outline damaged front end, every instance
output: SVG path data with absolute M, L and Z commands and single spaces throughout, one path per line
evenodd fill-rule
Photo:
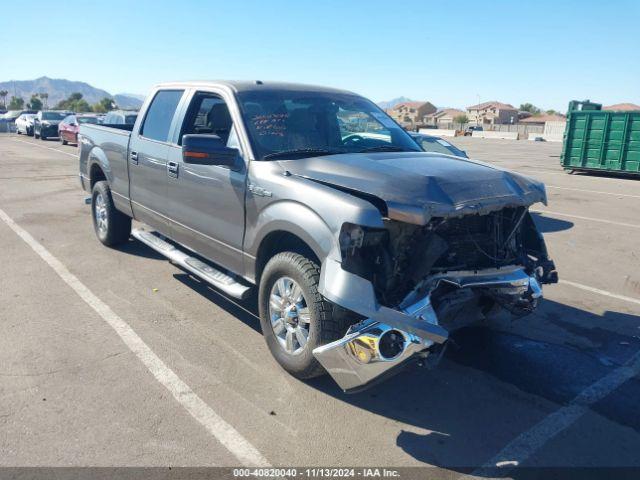
M 327 259 L 321 272 L 320 291 L 328 300 L 362 316 L 363 320 L 352 326 L 343 338 L 315 349 L 312 353 L 345 391 L 361 390 L 397 371 L 411 361 L 420 360 L 430 361 L 441 353 L 450 333 L 472 323 L 506 313 L 518 317 L 532 313 L 542 296 L 541 284 L 558 282 L 554 263 L 548 257 L 545 243 L 526 207 L 517 206 L 482 214 L 432 218 L 425 226 L 386 219 L 383 228 L 377 229 L 344 223 L 339 239 L 342 262 Z

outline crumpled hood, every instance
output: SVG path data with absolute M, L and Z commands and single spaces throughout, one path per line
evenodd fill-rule
M 280 161 L 281 166 L 294 175 L 312 180 L 357 194 L 361 192 L 379 198 L 386 203 L 389 218 L 417 224 L 425 224 L 433 217 L 458 216 L 475 213 L 486 213 L 508 207 L 527 206 L 537 202 L 546 203 L 546 192 L 542 183 L 525 176 L 483 163 L 457 157 L 423 152 L 397 152 L 391 153 L 364 153 L 344 154 Z

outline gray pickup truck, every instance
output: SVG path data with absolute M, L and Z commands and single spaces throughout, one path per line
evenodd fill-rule
M 524 316 L 534 310 L 542 295 L 541 284 L 558 281 L 554 265 L 528 210 L 533 203 L 547 201 L 543 183 L 487 164 L 449 155 L 424 152 L 405 131 L 372 102 L 353 93 L 327 88 L 256 81 L 252 82 L 192 82 L 163 84 L 153 88 L 134 125 L 82 125 L 80 129 L 80 178 L 83 188 L 91 193 L 92 217 L 97 236 L 104 245 L 117 246 L 133 236 L 187 271 L 233 297 L 244 298 L 257 290 L 261 327 L 269 349 L 281 366 L 300 379 L 328 372 L 345 391 L 360 391 L 415 361 L 431 366 L 442 356 L 451 331 L 496 315 Z M 142 225 L 132 231 L 132 218 Z

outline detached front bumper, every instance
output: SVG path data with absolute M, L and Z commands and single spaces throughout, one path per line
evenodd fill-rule
M 349 392 L 360 391 L 396 373 L 414 360 L 427 358 L 436 344 L 445 344 L 450 333 L 439 324 L 438 317 L 432 305 L 430 294 L 418 299 L 401 311 L 378 305 L 371 283 L 364 279 L 342 269 L 340 263 L 327 258 L 322 268 L 319 289 L 320 293 L 332 302 L 366 317 L 364 321 L 352 326 L 343 338 L 312 350 L 313 354 L 344 391 Z M 476 272 L 453 272 L 431 278 L 432 292 L 442 281 L 458 288 L 482 288 L 491 289 L 514 298 L 535 302 L 542 297 L 542 289 L 536 277 L 528 275 L 522 267 L 506 267 L 502 269 L 481 270 Z

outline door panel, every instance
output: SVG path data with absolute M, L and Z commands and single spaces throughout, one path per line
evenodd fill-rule
M 130 194 L 134 218 L 148 224 L 166 234 L 167 198 L 167 183 L 166 168 L 168 145 L 138 137 L 132 137 L 129 150 L 129 164 Z
M 132 134 L 129 146 L 129 165 L 130 195 L 134 218 L 148 224 L 162 233 L 167 234 L 169 229 L 166 218 L 168 213 L 167 190 L 167 158 L 169 150 L 169 141 L 177 109 L 185 90 L 159 90 L 155 95 L 147 110 L 144 120 L 141 124 L 139 132 Z
M 172 235 L 177 241 L 233 272 L 242 273 L 242 245 L 244 230 L 244 216 L 246 173 L 244 162 L 240 161 L 236 170 L 221 166 L 188 164 L 183 163 L 181 145 L 171 145 L 168 155 L 169 163 L 176 166 L 177 174 L 168 175 L 168 193 Z M 228 146 L 240 147 L 234 144 L 236 136 L 232 126 L 232 122 L 223 100 L 212 94 L 197 92 L 194 96 L 185 116 L 185 126 L 180 136 L 187 133 L 204 133 L 217 134 L 227 141 Z

